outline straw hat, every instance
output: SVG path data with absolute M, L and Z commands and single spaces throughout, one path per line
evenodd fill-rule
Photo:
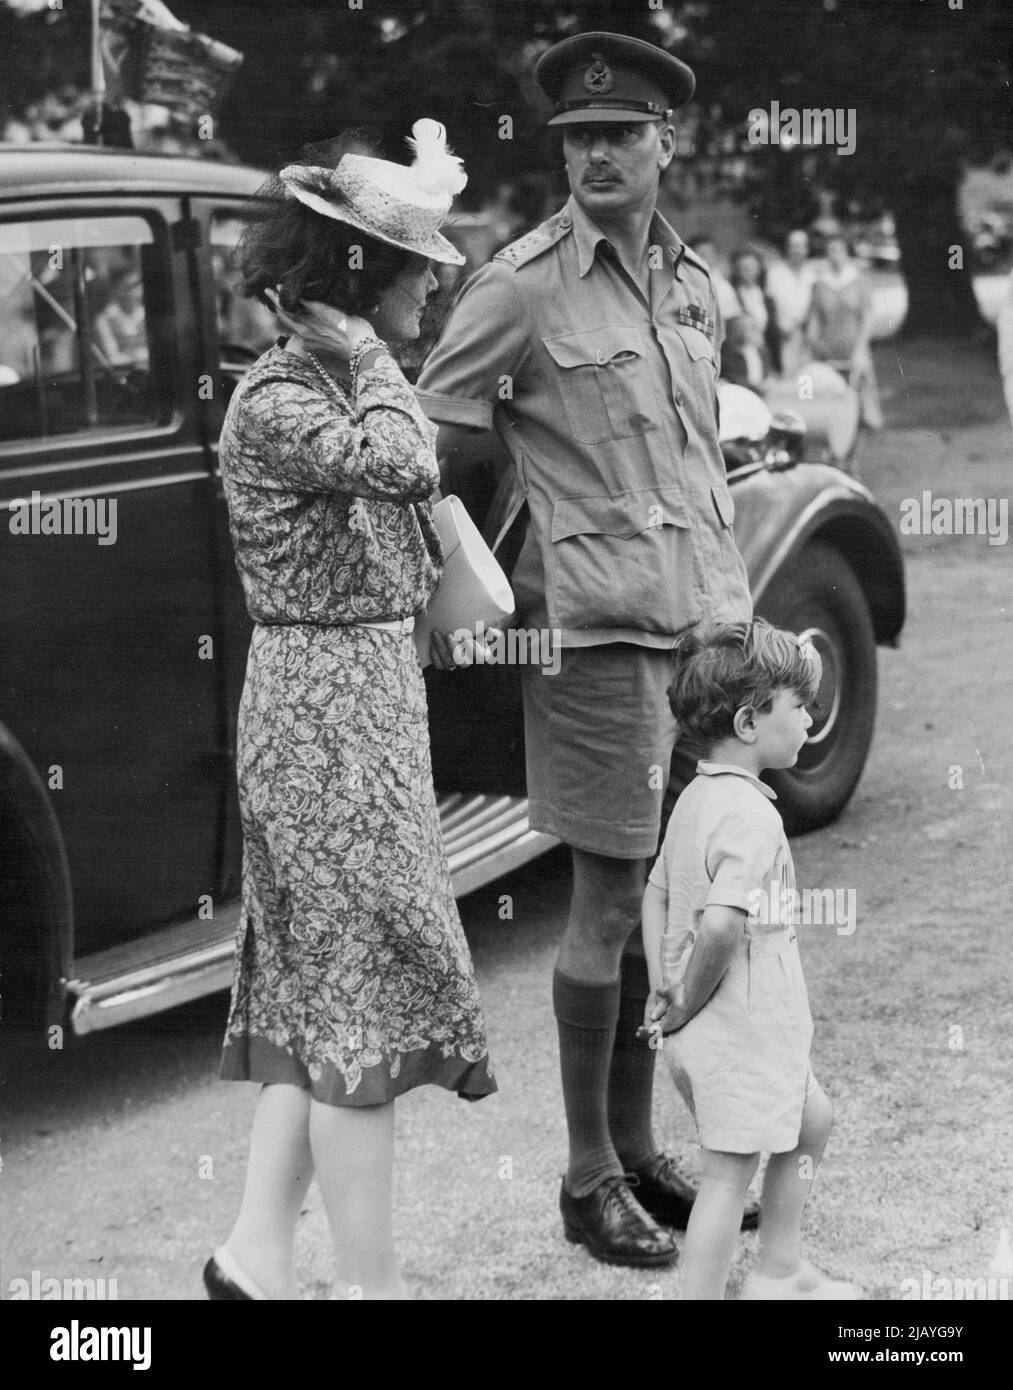
M 287 193 L 320 214 L 356 228 L 381 241 L 446 264 L 463 265 L 465 259 L 439 231 L 450 210 L 454 194 L 462 190 L 468 180 L 461 160 L 446 149 L 446 128 L 434 120 L 422 119 L 415 122 L 407 142 L 416 155 L 411 167 L 374 157 L 350 153 L 343 155 L 336 168 L 311 165 L 288 165 L 278 175 Z

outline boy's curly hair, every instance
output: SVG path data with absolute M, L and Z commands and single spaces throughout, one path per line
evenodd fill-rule
M 668 690 L 669 704 L 682 730 L 706 744 L 734 735 L 734 713 L 743 705 L 759 712 L 769 712 L 776 692 L 784 687 L 794 691 L 808 703 L 814 699 L 822 676 L 822 661 L 812 644 L 759 618 L 746 622 L 716 624 L 703 630 L 693 628 L 680 639 L 673 651 L 674 676 Z

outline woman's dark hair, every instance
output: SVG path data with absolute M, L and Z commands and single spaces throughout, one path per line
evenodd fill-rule
M 378 298 L 414 259 L 413 253 L 378 240 L 348 224 L 318 213 L 287 193 L 276 174 L 258 192 L 257 200 L 244 211 L 245 228 L 235 254 L 235 263 L 243 276 L 243 293 L 271 307 L 263 291 L 277 289 L 281 306 L 290 313 L 298 310 L 300 300 L 317 300 L 354 314 L 370 315 Z M 355 128 L 329 140 L 304 146 L 296 163 L 334 168 L 345 153 L 380 156 L 379 137 L 368 128 Z
M 764 259 L 758 252 L 747 247 L 736 251 L 731 260 L 729 279 L 733 286 L 737 287 L 742 283 L 741 276 L 741 263 L 747 258 L 751 258 L 757 262 L 759 271 L 757 283 L 762 290 L 766 290 L 766 267 Z

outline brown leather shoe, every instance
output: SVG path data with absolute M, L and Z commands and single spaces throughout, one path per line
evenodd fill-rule
M 636 1194 L 638 1203 L 662 1226 L 685 1231 L 697 1190 L 678 1172 L 674 1157 L 664 1152 L 660 1152 L 631 1170 L 637 1179 Z M 745 1207 L 741 1226 L 742 1230 L 756 1229 L 759 1222 L 759 1206 L 755 1200 L 749 1199 Z
M 664 1230 L 649 1217 L 634 1197 L 628 1177 L 617 1175 L 606 1178 L 584 1197 L 576 1198 L 567 1191 L 564 1180 L 560 1193 L 560 1205 L 566 1239 L 572 1243 L 585 1245 L 594 1257 L 606 1263 L 644 1267 L 674 1264 L 679 1256 L 671 1231 Z

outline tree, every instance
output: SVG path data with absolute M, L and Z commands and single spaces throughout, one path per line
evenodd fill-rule
M 179 18 L 245 52 L 245 60 L 219 120 L 229 146 L 250 163 L 274 166 L 305 142 L 363 122 L 379 126 L 391 157 L 403 157 L 405 128 L 422 113 L 443 121 L 469 170 L 468 200 L 479 204 L 505 179 L 533 169 L 559 174 L 559 151 L 541 128 L 548 109 L 532 77 L 537 55 L 567 33 L 601 28 L 673 44 L 697 71 L 699 99 L 680 123 L 697 133 L 697 160 L 726 168 L 730 182 L 753 201 L 761 231 L 777 236 L 805 212 L 819 186 L 835 191 L 843 205 L 893 209 L 910 293 L 907 326 L 914 331 L 963 332 L 978 321 L 955 196 L 964 167 L 1013 148 L 1013 4 L 1008 0 L 748 0 L 675 0 L 660 10 L 644 0 L 360 0 L 272 0 L 178 0 L 170 6 Z M 70 80 L 84 90 L 87 79 L 86 0 L 65 0 L 64 8 L 19 16 L 0 8 L 0 90 L 8 115 Z M 748 113 L 777 100 L 782 108 L 854 111 L 858 131 L 854 154 L 842 155 L 830 147 L 749 146 Z
M 853 155 L 764 147 L 760 157 L 775 168 L 763 179 L 768 190 L 779 185 L 786 204 L 815 179 L 839 191 L 842 201 L 893 209 L 910 297 L 906 330 L 965 333 L 979 321 L 970 281 L 971 268 L 956 208 L 957 186 L 966 164 L 986 161 L 1001 149 L 1013 149 L 1013 106 L 1010 99 L 1013 52 L 1013 7 L 999 0 L 847 0 L 750 0 L 748 13 L 717 3 L 696 6 L 690 47 L 702 90 L 720 106 L 724 123 L 742 124 L 751 108 L 768 108 L 777 99 L 782 107 L 855 110 L 858 141 Z M 769 195 L 763 202 L 766 220 L 781 232 Z

